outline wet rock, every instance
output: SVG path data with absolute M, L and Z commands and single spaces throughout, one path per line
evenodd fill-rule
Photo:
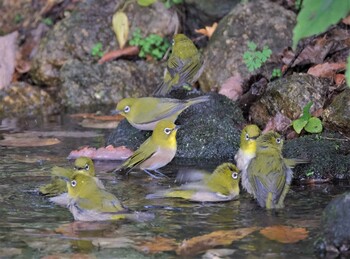
M 258 124 L 259 126 L 264 127 L 270 117 L 274 117 L 278 111 L 280 112 L 291 120 L 297 119 L 302 113 L 302 108 L 310 101 L 314 102 L 310 110 L 311 113 L 319 109 L 323 108 L 328 90 L 329 86 L 329 82 L 327 79 L 323 79 L 304 74 L 295 74 L 269 83 L 265 92 L 261 98 L 250 107 L 250 114 L 254 123 Z
M 331 104 L 324 110 L 323 114 L 323 118 L 326 125 L 330 128 L 335 130 L 339 130 L 346 134 L 350 135 L 350 88 L 346 88 L 344 91 L 336 96 Z
M 6 117 L 32 115 L 42 114 L 47 115 L 57 112 L 57 106 L 52 99 L 48 93 L 44 90 L 37 87 L 32 86 L 23 82 L 18 82 L 11 84 L 7 90 L 2 90 L 0 93 L 0 117 Z
M 239 147 L 239 141 L 240 131 L 238 127 L 243 123 L 242 113 L 237 104 L 226 97 L 216 93 L 210 93 L 211 100 L 207 102 L 194 105 L 190 107 L 180 114 L 175 124 L 182 125 L 177 134 L 178 149 L 174 160 L 180 162 L 189 159 L 194 163 L 199 160 L 214 161 L 217 163 L 224 160 L 233 160 L 233 157 Z M 134 128 L 124 119 L 110 135 L 107 141 L 107 145 L 111 144 L 115 146 L 119 146 L 124 145 L 135 150 L 146 138 L 150 136 L 151 132 L 140 131 Z M 192 98 L 199 95 L 195 94 L 180 95 L 173 90 L 172 94 L 180 99 L 188 98 Z
M 133 97 L 146 96 L 153 92 L 159 79 L 162 75 L 162 71 L 158 65 L 141 60 L 136 62 L 123 60 L 116 62 L 109 62 L 101 65 L 97 64 L 87 64 L 77 60 L 71 60 L 64 65 L 60 72 L 60 77 L 62 81 L 62 86 L 60 91 L 60 95 L 62 99 L 62 104 L 67 107 L 73 108 L 84 107 L 89 107 L 90 110 L 94 110 L 97 106 L 106 105 L 115 105 L 121 99 L 125 97 Z
M 325 132 L 321 135 L 308 135 L 286 141 L 285 143 L 283 152 L 285 157 L 290 158 L 296 158 L 307 159 L 311 163 L 298 165 L 293 170 L 295 180 L 306 182 L 314 180 L 325 180 L 329 181 L 336 180 L 342 180 L 346 179 L 350 180 L 350 154 L 349 145 L 350 141 L 339 134 L 333 134 Z
M 314 246 L 316 251 L 319 255 L 323 255 L 327 254 L 327 258 L 338 258 L 339 255 L 341 259 L 342 258 L 350 255 L 350 191 L 337 197 L 330 202 L 324 210 L 322 216 L 321 224 L 320 225 L 323 231 L 321 237 L 315 242 Z
M 240 74 L 241 78 L 244 80 L 248 79 L 251 75 L 261 73 L 270 79 L 272 69 L 278 67 L 279 59 L 279 55 L 285 47 L 291 45 L 292 33 L 295 23 L 295 14 L 285 9 L 276 3 L 261 0 L 259 1 L 251 1 L 245 4 L 240 4 L 233 8 L 230 13 L 220 21 L 218 26 L 211 38 L 208 46 L 204 52 L 204 55 L 208 61 L 204 72 L 199 81 L 202 90 L 207 91 L 211 89 L 218 89 L 225 81 L 236 73 Z M 257 44 L 258 48 L 263 48 L 266 44 L 272 51 L 272 57 L 257 71 L 253 73 L 249 72 L 246 66 L 243 62 L 243 53 L 248 49 L 247 44 L 250 40 Z
M 57 23 L 41 43 L 37 53 L 33 60 L 31 75 L 36 84 L 60 87 L 62 82 L 65 87 L 63 97 L 69 97 L 69 99 L 62 101 L 68 105 L 73 104 L 75 107 L 81 100 L 76 100 L 72 102 L 71 97 L 76 97 L 76 88 L 72 89 L 72 93 L 67 92 L 68 88 L 66 86 L 70 81 L 70 78 L 75 77 L 74 82 L 80 77 L 79 73 L 86 75 L 92 71 L 93 75 L 86 77 L 83 81 L 83 83 L 90 86 L 98 82 L 101 88 L 103 84 L 106 86 L 108 94 L 108 88 L 113 86 L 110 84 L 123 79 L 119 84 L 128 85 L 125 75 L 131 75 L 128 80 L 134 83 L 133 78 L 136 74 L 137 80 L 140 84 L 134 85 L 137 88 L 142 87 L 140 92 L 144 93 L 144 85 L 155 85 L 162 76 L 153 77 L 156 68 L 155 64 L 139 62 L 138 71 L 131 62 L 127 62 L 120 60 L 113 62 L 116 69 L 113 69 L 111 64 L 101 67 L 117 74 L 103 73 L 103 77 L 99 77 L 100 73 L 91 70 L 100 70 L 96 65 L 98 57 L 91 56 L 91 50 L 95 44 L 102 43 L 103 51 L 107 52 L 113 49 L 118 49 L 118 45 L 112 27 L 112 16 L 124 3 L 124 1 L 112 0 L 114 1 L 106 0 L 101 1 L 93 0 L 91 1 L 82 1 L 74 12 L 68 17 Z M 163 4 L 158 3 L 146 8 L 142 7 L 135 3 L 130 3 L 125 10 L 130 22 L 130 31 L 129 38 L 131 38 L 133 30 L 137 27 L 141 28 L 142 34 L 157 33 L 163 36 L 169 35 L 173 33 L 179 19 L 174 11 L 166 9 Z M 84 104 L 90 98 L 91 105 L 98 104 L 107 98 L 95 97 L 101 93 L 96 92 L 96 95 L 92 94 L 84 97 Z M 116 101 L 121 94 L 111 97 Z M 158 66 L 159 73 L 163 73 L 163 68 Z M 73 71 L 67 75 L 67 67 Z M 150 74 L 144 73 L 147 69 L 151 70 Z M 60 71 L 63 66 L 65 70 L 61 73 Z M 121 78 L 116 77 L 121 74 Z

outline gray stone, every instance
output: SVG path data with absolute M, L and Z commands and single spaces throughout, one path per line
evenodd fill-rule
M 345 257 L 350 255 L 350 191 L 337 197 L 330 202 L 324 210 L 322 216 L 321 224 L 320 224 L 323 233 L 315 243 L 315 249 L 317 253 L 323 255 L 327 254 L 327 258 L 335 258 L 340 255 Z
M 262 0 L 236 5 L 231 12 L 220 21 L 216 30 L 212 36 L 207 47 L 204 52 L 204 56 L 208 61 L 204 72 L 199 81 L 202 90 L 207 91 L 211 89 L 219 89 L 225 81 L 236 73 L 240 74 L 241 77 L 244 81 L 254 74 L 260 73 L 270 79 L 273 68 L 279 67 L 279 55 L 285 47 L 291 45 L 292 33 L 295 23 L 295 14 L 285 9 L 276 3 Z M 272 51 L 272 57 L 258 71 L 251 73 L 243 62 L 243 53 L 248 49 L 246 44 L 250 41 L 256 43 L 259 48 L 263 48 L 266 44 Z
M 239 128 L 243 123 L 242 113 L 237 104 L 226 97 L 216 93 L 210 93 L 211 100 L 207 102 L 198 104 L 191 106 L 179 115 L 176 124 L 181 125 L 177 135 L 178 150 L 175 157 L 175 161 L 182 162 L 186 160 L 191 160 L 193 164 L 197 161 L 205 159 L 207 163 L 211 162 L 218 163 L 224 160 L 232 160 L 239 147 L 239 142 L 240 132 Z M 136 130 L 124 119 L 110 135 L 107 141 L 107 145 L 111 144 L 115 146 L 119 146 L 124 145 L 135 150 L 152 133 Z M 176 95 L 179 99 L 190 98 L 194 97 L 199 94 L 188 94 L 184 95 Z

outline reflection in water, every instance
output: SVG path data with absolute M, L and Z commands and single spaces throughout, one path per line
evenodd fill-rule
M 242 228 L 282 225 L 306 228 L 309 232 L 309 238 L 294 244 L 283 244 L 269 240 L 256 231 L 240 240 L 235 241 L 230 245 L 223 247 L 222 253 L 233 254 L 238 257 L 259 258 L 263 256 L 283 258 L 308 258 L 313 255 L 312 245 L 319 231 L 319 221 L 323 209 L 333 197 L 349 188 L 349 184 L 337 185 L 294 186 L 285 201 L 286 208 L 279 211 L 267 211 L 259 207 L 244 191 L 237 201 L 211 204 L 187 202 L 182 200 L 170 199 L 146 200 L 145 195 L 174 185 L 177 168 L 169 168 L 170 179 L 151 180 L 146 174 L 140 173 L 116 177 L 106 172 L 116 167 L 116 162 L 96 162 L 97 175 L 106 185 L 107 190 L 114 193 L 129 209 L 152 212 L 157 216 L 150 222 L 74 222 L 72 216 L 68 210 L 50 203 L 47 198 L 39 195 L 37 190 L 39 186 L 48 182 L 50 178 L 50 170 L 53 165 L 69 166 L 72 162 L 65 160 L 70 151 L 84 145 L 99 147 L 105 144 L 102 137 L 86 138 L 62 138 L 59 145 L 37 148 L 14 148 L 0 147 L 0 255 L 5 256 L 38 257 L 48 255 L 56 255 L 80 253 L 94 255 L 98 257 L 141 258 L 150 256 L 136 249 L 140 242 L 158 236 L 179 241 L 221 230 L 230 230 Z M 43 130 L 85 130 L 70 120 L 62 122 L 46 121 L 39 127 L 36 121 L 28 121 L 24 124 L 26 129 Z M 18 131 L 17 123 L 2 121 L 1 132 Z M 176 257 L 175 252 L 163 252 L 159 257 Z M 97 133 L 108 134 L 108 131 L 96 130 Z M 208 254 L 220 253 L 220 250 L 212 250 Z M 206 169 L 211 171 L 213 166 Z

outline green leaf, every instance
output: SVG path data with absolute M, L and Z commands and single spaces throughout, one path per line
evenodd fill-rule
M 256 50 L 257 46 L 254 42 L 249 41 L 247 44 L 247 45 L 249 49 L 249 50 L 254 51 Z
M 302 8 L 297 18 L 297 24 L 293 31 L 293 49 L 295 49 L 300 39 L 323 32 L 330 26 L 337 23 L 340 19 L 345 17 L 349 13 L 350 9 L 350 0 L 304 0 Z
M 145 7 L 149 6 L 157 1 L 158 0 L 137 0 L 138 5 Z
M 311 117 L 305 127 L 305 130 L 310 133 L 318 133 L 322 132 L 323 127 L 320 119 L 315 117 Z
M 308 122 L 309 121 L 302 118 L 298 118 L 300 119 L 295 120 L 292 122 L 293 128 L 299 135 L 301 131 L 305 126 Z
M 347 85 L 350 87 L 350 55 L 347 60 L 347 64 L 345 76 L 346 78 Z
M 307 121 L 311 118 L 310 109 L 313 103 L 311 100 L 310 102 L 308 102 L 306 106 L 303 109 L 303 115 L 300 117 Z

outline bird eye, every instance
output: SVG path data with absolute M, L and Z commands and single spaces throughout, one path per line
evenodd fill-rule
M 171 44 L 174 45 L 175 44 L 175 40 L 173 38 Z
M 89 165 L 87 163 L 85 166 L 85 170 L 88 171 L 89 169 Z
M 237 172 L 233 172 L 232 174 L 232 178 L 235 179 L 239 178 L 238 177 L 238 173 Z
M 124 112 L 127 113 L 130 111 L 130 107 L 129 106 L 125 106 L 124 108 Z
M 71 182 L 71 186 L 74 187 L 78 184 L 77 183 L 76 180 L 72 180 Z
M 249 140 L 249 136 L 248 132 L 245 136 L 245 139 L 248 140 Z
M 276 141 L 279 145 L 281 142 L 281 138 L 277 138 Z
M 170 134 L 172 130 L 169 128 L 165 128 L 164 131 L 165 134 L 169 135 Z

